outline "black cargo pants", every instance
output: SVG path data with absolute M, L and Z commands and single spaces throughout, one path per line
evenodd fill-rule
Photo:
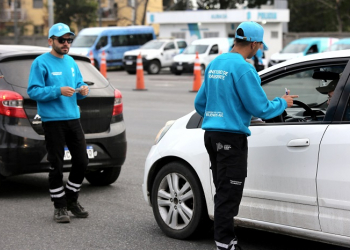
M 205 146 L 210 158 L 213 180 L 216 189 L 216 193 L 214 197 L 214 239 L 218 249 L 234 249 L 233 245 L 237 244 L 237 240 L 234 231 L 234 226 L 233 217 L 237 215 L 239 211 L 239 207 L 242 197 L 245 179 L 247 175 L 247 159 L 248 153 L 247 140 L 247 136 L 243 134 L 237 134 L 224 132 L 206 131 L 204 136 Z
M 43 122 L 42 124 L 45 134 L 46 147 L 48 155 L 47 158 L 51 165 L 49 173 L 49 185 L 51 200 L 53 201 L 56 208 L 67 207 L 67 201 L 77 201 L 81 185 L 85 175 L 85 171 L 88 164 L 88 159 L 86 149 L 86 145 L 85 136 L 79 119 L 75 119 L 73 120 Z M 67 146 L 72 158 L 71 159 L 72 166 L 65 188 L 63 182 L 64 147 L 64 146 Z

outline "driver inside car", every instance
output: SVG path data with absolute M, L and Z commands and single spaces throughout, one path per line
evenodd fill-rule
M 322 94 L 328 94 L 328 98 L 327 103 L 328 106 L 333 95 L 335 89 L 339 80 L 340 79 L 335 79 L 337 80 L 332 80 L 328 85 L 320 87 L 317 87 L 316 90 Z

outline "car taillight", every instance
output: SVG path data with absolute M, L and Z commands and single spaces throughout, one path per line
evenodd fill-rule
M 118 115 L 122 113 L 123 111 L 122 95 L 120 91 L 119 90 L 115 90 L 114 93 L 115 98 L 114 100 L 114 104 L 112 116 Z
M 6 90 L 2 90 L 1 92 L 0 90 L 0 99 L 1 97 L 0 104 L 0 114 L 3 115 L 11 117 L 23 118 L 27 118 L 27 117 L 23 108 L 23 97 L 19 94 L 13 91 Z

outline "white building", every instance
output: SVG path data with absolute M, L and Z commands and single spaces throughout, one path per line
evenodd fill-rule
M 290 14 L 288 9 L 232 9 L 228 10 L 207 10 L 183 11 L 151 12 L 147 14 L 147 24 L 160 24 L 159 37 L 173 37 L 185 39 L 189 43 L 197 39 L 213 37 L 234 37 L 235 31 L 238 25 L 244 21 L 254 21 L 259 23 L 263 26 L 265 31 L 264 36 L 264 41 L 269 48 L 265 53 L 266 58 L 270 58 L 273 53 L 278 52 L 283 48 L 283 24 L 288 23 Z

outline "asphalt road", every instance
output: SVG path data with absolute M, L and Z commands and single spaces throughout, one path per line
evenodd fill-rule
M 107 76 L 110 82 L 122 92 L 128 144 L 127 158 L 119 178 L 114 184 L 106 187 L 94 187 L 84 181 L 80 197 L 81 204 L 89 211 L 90 215 L 88 219 L 78 219 L 71 216 L 71 224 L 58 224 L 53 221 L 53 207 L 50 201 L 46 173 L 25 175 L 10 178 L 0 183 L 0 250 L 59 250 L 63 249 L 82 250 L 105 250 L 109 249 L 128 250 L 196 249 L 214 250 L 213 232 L 209 229 L 207 234 L 198 238 L 184 241 L 172 239 L 165 236 L 157 225 L 151 209 L 144 200 L 141 188 L 143 180 L 145 159 L 157 133 L 166 121 L 178 118 L 193 110 L 193 102 L 196 94 L 191 92 L 193 85 L 193 75 L 172 76 L 165 70 L 159 75 L 145 75 L 145 86 L 148 91 L 135 91 L 136 85 L 136 75 L 129 75 L 123 71 L 108 71 Z M 297 249 L 340 250 L 344 248 L 314 242 L 250 229 L 238 228 L 237 233 L 241 244 L 244 250 L 293 250 Z

